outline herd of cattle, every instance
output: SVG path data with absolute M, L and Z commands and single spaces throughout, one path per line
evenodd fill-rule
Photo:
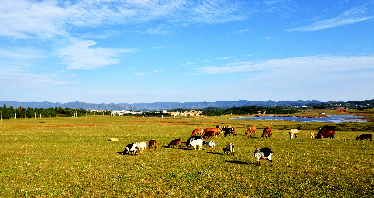
M 203 145 L 206 145 L 206 148 L 215 148 L 216 146 L 214 141 L 203 141 L 206 139 L 216 137 L 223 133 L 225 138 L 228 135 L 236 136 L 235 128 L 230 126 L 225 126 L 221 129 L 219 125 L 215 128 L 197 129 L 193 130 L 190 138 L 186 142 L 186 147 L 190 149 L 199 150 L 203 149 Z M 314 131 L 310 132 L 311 137 L 312 139 L 334 138 L 335 132 L 335 127 L 326 125 L 320 128 L 316 137 L 314 138 Z M 272 166 L 271 157 L 273 153 L 270 148 L 255 148 L 254 156 L 257 160 L 257 164 L 259 167 L 261 159 L 266 159 L 270 161 Z M 132 153 L 136 155 L 137 154 L 145 150 L 147 146 L 145 142 L 140 142 L 138 143 L 134 143 L 128 144 L 123 152 L 119 152 L 122 154 L 128 154 Z M 225 148 L 223 148 L 224 153 L 230 155 L 234 155 L 234 143 L 228 143 Z M 179 139 L 175 139 L 170 142 L 167 147 L 169 148 L 177 146 L 181 149 L 182 141 L 180 137 Z M 261 136 L 263 138 L 269 138 L 273 135 L 270 127 L 265 127 Z M 362 134 L 355 139 L 358 140 L 368 140 L 372 141 L 372 134 Z M 245 133 L 247 137 L 251 134 L 255 134 L 257 129 L 256 127 L 249 127 Z M 291 129 L 289 133 L 291 139 L 298 137 L 298 129 Z M 148 147 L 151 148 L 157 149 L 156 140 L 153 139 L 149 141 Z

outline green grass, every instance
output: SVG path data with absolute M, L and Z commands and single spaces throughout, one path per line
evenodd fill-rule
M 314 123 L 311 128 L 302 127 L 296 140 L 289 140 L 288 128 L 306 124 L 284 121 L 229 120 L 227 116 L 203 118 L 182 118 L 174 119 L 95 116 L 86 118 L 58 118 L 5 120 L 0 124 L 0 197 L 153 197 L 330 197 L 372 197 L 374 185 L 374 143 L 369 141 L 356 141 L 355 137 L 364 133 L 374 133 L 371 131 L 349 130 L 353 128 L 367 129 L 374 123 L 352 123 L 341 125 L 335 139 L 311 140 L 308 134 L 312 129 L 327 123 Z M 213 127 L 218 124 L 235 126 L 238 136 L 213 138 L 218 148 L 199 151 L 189 150 L 182 143 L 182 149 L 164 148 L 170 141 L 180 137 L 184 143 L 190 135 L 193 129 Z M 149 139 L 157 139 L 158 150 L 148 150 L 136 156 L 118 154 L 130 143 L 144 141 L 148 144 Z M 267 160 L 262 162 L 258 168 L 253 154 L 256 145 L 263 147 L 269 147 L 274 151 L 272 168 Z M 256 126 L 258 129 L 256 137 L 260 137 L 262 129 L 265 125 L 273 127 L 273 137 L 267 139 L 257 138 L 247 138 L 244 134 L 247 126 Z M 223 155 L 222 149 L 228 142 L 234 142 L 236 151 L 235 156 Z M 119 138 L 119 142 L 106 142 L 111 137 Z

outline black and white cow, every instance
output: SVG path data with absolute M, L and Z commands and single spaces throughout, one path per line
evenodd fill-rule
M 271 163 L 270 167 L 271 165 L 272 167 L 272 162 L 271 157 L 273 152 L 272 152 L 270 148 L 266 148 L 267 147 L 263 148 L 257 148 L 254 153 L 254 156 L 257 160 L 257 166 L 261 165 L 260 164 L 260 160 L 262 159 L 266 159 L 270 161 Z
M 127 154 L 134 153 L 135 155 L 138 154 L 139 150 L 139 147 L 135 144 L 137 143 L 130 143 L 132 144 L 128 144 L 125 149 L 122 153 L 123 154 Z

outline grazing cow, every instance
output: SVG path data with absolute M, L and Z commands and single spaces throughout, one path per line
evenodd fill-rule
M 203 134 L 204 136 L 204 129 L 194 129 L 191 135 L 191 137 L 196 135 L 199 134 L 202 136 Z
M 213 141 L 208 141 L 203 143 L 205 144 L 207 148 L 215 148 L 215 142 Z
M 219 136 L 221 132 L 221 129 L 219 128 L 206 128 L 204 131 L 204 135 L 202 136 L 203 138 L 210 137 Z
M 157 141 L 153 139 L 149 141 L 149 145 L 148 146 L 149 148 L 153 148 L 156 149 L 157 147 L 156 142 Z
M 223 148 L 224 153 L 230 155 L 234 155 L 234 143 L 230 143 L 226 145 L 226 148 Z
M 179 145 L 179 148 L 181 148 L 181 138 L 173 140 L 168 144 L 168 148 L 170 148 L 172 145 L 174 149 L 174 146 Z
M 298 135 L 298 129 L 291 129 L 289 133 L 290 135 L 290 139 L 291 139 L 295 136 L 296 139 Z
M 254 151 L 254 156 L 257 160 L 257 166 L 260 166 L 260 161 L 261 159 L 265 159 L 269 160 L 271 164 L 270 166 L 272 166 L 272 162 L 271 157 L 273 152 L 272 152 L 270 148 L 266 148 L 266 147 L 264 148 L 256 148 L 255 153 Z
M 216 136 L 221 135 L 219 134 L 223 131 L 219 128 L 207 128 L 203 130 L 205 131 L 204 132 L 210 131 L 214 131 L 214 132 Z
M 247 137 L 250 133 L 254 133 L 255 135 L 257 128 L 255 127 L 251 127 L 249 128 L 248 128 L 245 134 Z
M 224 130 L 224 136 L 225 138 L 228 134 L 230 136 L 232 133 L 234 137 L 235 136 L 236 136 L 235 132 L 235 128 L 234 128 L 230 126 L 224 126 L 222 129 L 223 132 Z
M 357 137 L 356 136 L 356 140 L 369 140 L 369 138 L 371 142 L 372 140 L 372 134 L 363 134 L 361 135 Z
M 203 134 L 205 135 L 201 137 L 203 138 L 213 138 L 215 136 L 215 132 L 213 131 L 207 131 Z
M 128 144 L 125 149 L 122 153 L 123 154 L 128 154 L 132 153 L 136 155 L 136 153 L 137 155 L 139 151 L 139 147 L 135 144 L 137 143 L 130 143 L 132 144 Z
M 189 138 L 186 142 L 186 146 L 189 147 L 190 144 L 193 140 L 202 139 L 201 136 L 193 136 Z
M 333 126 L 326 126 L 328 125 L 321 127 L 316 137 L 316 139 L 330 138 L 334 139 L 335 129 L 335 127 Z
M 144 142 L 138 142 L 140 143 L 135 143 L 138 147 L 140 152 L 145 150 L 146 148 L 146 143 Z
M 312 131 L 310 132 L 311 138 L 312 139 L 314 139 L 314 131 Z
M 267 127 L 263 129 L 263 133 L 261 137 L 264 138 L 271 137 L 272 133 L 271 128 L 269 127 Z
M 201 139 L 195 139 L 192 141 L 191 142 L 189 146 L 189 150 L 190 149 L 194 148 L 195 151 L 197 146 L 199 151 L 201 149 L 202 149 L 203 144 L 203 140 Z

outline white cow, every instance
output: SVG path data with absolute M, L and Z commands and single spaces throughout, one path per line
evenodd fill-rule
M 146 143 L 144 142 L 138 142 L 140 143 L 135 143 L 138 147 L 140 151 L 144 151 L 146 148 Z
M 135 144 L 137 143 L 130 143 L 132 144 L 128 144 L 125 149 L 122 153 L 123 154 L 130 154 L 130 152 L 135 154 L 136 155 L 139 151 L 139 147 Z
M 205 143 L 206 147 L 209 148 L 215 148 L 215 142 L 213 141 L 208 141 L 206 142 Z
M 297 138 L 298 134 L 298 129 L 291 129 L 289 133 L 290 135 L 290 139 L 294 138 L 293 137 Z
M 191 141 L 189 147 L 190 149 L 194 148 L 195 151 L 197 146 L 199 151 L 201 149 L 202 149 L 203 144 L 203 140 L 201 139 L 195 139 Z

